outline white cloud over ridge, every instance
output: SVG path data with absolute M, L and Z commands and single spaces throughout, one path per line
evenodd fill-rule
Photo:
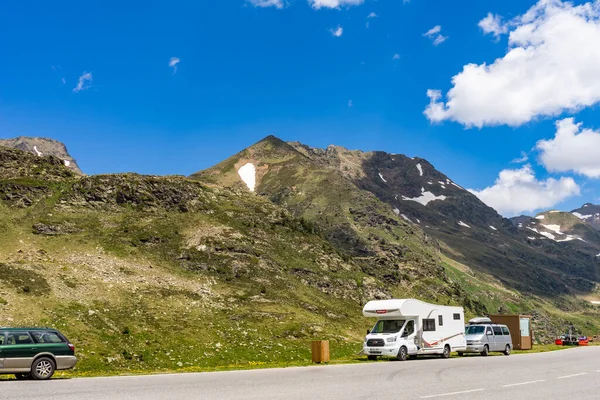
M 540 161 L 545 168 L 551 172 L 564 172 L 571 171 L 592 178 L 600 178 L 600 131 L 596 131 L 589 129 L 581 129 L 581 123 L 575 123 L 574 118 L 566 118 L 556 122 L 556 133 L 554 138 L 549 140 L 539 140 L 536 147 L 540 152 Z
M 508 169 L 501 171 L 493 186 L 480 190 L 468 189 L 487 205 L 493 208 L 501 214 L 508 217 L 523 213 L 552 207 L 569 198 L 580 194 L 580 188 L 571 177 L 562 177 L 558 179 L 550 178 L 546 180 L 537 180 L 531 165 L 528 164 L 519 169 Z
M 92 73 L 90 72 L 85 72 L 78 78 L 78 82 L 75 88 L 73 88 L 73 92 L 77 93 L 88 89 L 91 87 L 92 77 Z
M 245 0 L 254 6 L 255 7 L 260 7 L 262 8 L 267 7 L 274 7 L 280 9 L 284 7 L 284 3 L 283 0 Z
M 308 0 L 309 4 L 315 9 L 326 8 L 339 8 L 342 6 L 353 6 L 362 4 L 365 0 Z
M 519 126 L 540 117 L 556 116 L 565 111 L 575 111 L 600 102 L 600 20 L 600 0 L 586 3 L 577 6 L 560 0 L 540 0 L 524 14 L 502 25 L 500 18 L 490 14 L 479 23 L 484 31 L 498 35 L 509 31 L 509 47 L 506 54 L 491 64 L 469 64 L 464 66 L 462 71 L 452 78 L 452 86 L 443 102 L 441 90 L 429 90 L 430 103 L 423 112 L 432 123 L 451 119 L 468 127 L 477 127 L 501 125 Z

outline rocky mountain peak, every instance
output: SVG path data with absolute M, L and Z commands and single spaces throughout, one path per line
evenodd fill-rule
M 83 175 L 76 161 L 69 153 L 66 147 L 63 143 L 53 139 L 36 137 L 25 137 L 21 136 L 13 139 L 0 139 L 0 146 L 13 148 L 36 155 L 40 157 L 49 156 L 54 156 L 60 159 L 68 169 L 78 174 Z

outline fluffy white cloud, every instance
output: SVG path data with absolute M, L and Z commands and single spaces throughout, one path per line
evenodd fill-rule
M 399 60 L 401 58 L 400 54 L 396 53 L 396 55 L 395 53 L 392 59 L 395 60 Z
M 72 91 L 76 93 L 90 88 L 92 80 L 92 73 L 90 72 L 85 72 L 78 78 L 78 82 L 76 86 Z
M 327 8 L 338 8 L 341 6 L 351 6 L 363 4 L 364 0 L 308 0 L 309 4 L 315 9 L 319 9 L 324 7 Z
M 489 13 L 486 17 L 479 22 L 478 26 L 482 29 L 485 34 L 493 34 L 497 39 L 499 36 L 508 32 L 508 26 L 502 22 L 502 18 L 500 16 L 492 14 L 493 13 Z
M 375 12 L 371 12 L 368 16 L 367 18 L 374 18 L 378 17 L 376 13 Z
M 331 34 L 336 37 L 341 37 L 343 33 L 343 28 L 340 26 L 339 26 L 335 29 L 330 29 Z
M 542 140 L 537 143 L 536 148 L 541 152 L 540 156 L 540 160 L 546 169 L 552 172 L 560 172 L 573 171 L 591 178 L 600 178 L 600 131 L 596 131 L 589 129 L 581 129 L 581 123 L 575 123 L 573 118 L 567 118 L 556 122 L 556 133 L 554 139 L 548 140 Z
M 257 7 L 275 7 L 279 9 L 283 8 L 284 4 L 283 0 L 245 0 L 254 6 Z
M 477 196 L 486 204 L 505 216 L 513 216 L 525 212 L 530 212 L 540 209 L 552 207 L 570 197 L 580 195 L 580 188 L 571 177 L 562 177 L 558 179 L 550 178 L 544 181 L 537 180 L 530 165 L 526 165 L 519 169 L 513 170 L 508 169 L 501 171 L 494 185 L 480 191 L 470 189 L 469 191 Z
M 441 31 L 441 25 L 437 25 L 435 26 L 425 33 L 422 35 L 431 39 L 434 46 L 436 46 L 444 42 L 448 37 L 444 36 L 440 33 Z
M 567 110 L 573 111 L 600 102 L 600 10 L 600 0 L 575 6 L 571 3 L 558 0 L 540 0 L 530 10 L 508 22 L 505 26 L 510 30 L 509 48 L 505 56 L 490 64 L 469 64 L 463 67 L 463 71 L 452 78 L 453 87 L 448 91 L 446 102 L 441 101 L 441 91 L 427 91 L 431 101 L 424 112 L 431 122 L 453 120 L 470 127 L 501 125 L 519 126 L 541 116 L 555 116 Z M 501 25 L 497 29 L 502 30 Z

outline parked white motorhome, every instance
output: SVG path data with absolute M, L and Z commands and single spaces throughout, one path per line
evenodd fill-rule
M 408 357 L 414 357 L 427 354 L 438 354 L 445 358 L 449 358 L 451 352 L 464 352 L 466 348 L 464 316 L 464 309 L 460 307 L 444 306 L 431 304 L 415 299 L 393 299 L 391 300 L 377 300 L 368 302 L 364 307 L 363 312 L 364 316 L 377 318 L 377 321 L 372 329 L 368 331 L 363 344 L 363 352 L 372 360 L 380 356 L 395 357 L 403 361 Z

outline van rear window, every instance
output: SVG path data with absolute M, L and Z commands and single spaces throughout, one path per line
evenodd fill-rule
M 504 335 L 509 335 L 510 337 L 510 334 L 509 329 L 505 326 L 503 326 L 502 329 L 502 331 Z

